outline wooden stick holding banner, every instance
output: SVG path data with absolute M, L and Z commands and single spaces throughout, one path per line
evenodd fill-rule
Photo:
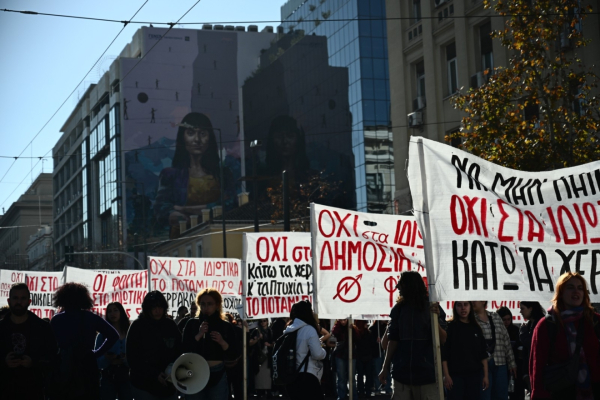
M 152 290 L 151 287 L 151 281 L 152 283 L 151 277 L 151 273 L 150 262 L 149 257 L 146 257 L 146 265 L 148 266 L 146 269 L 147 273 L 148 289 L 148 293 Z
M 349 400 L 353 400 L 353 392 L 354 384 L 353 386 L 354 381 L 353 368 L 352 369 L 353 364 L 352 360 L 353 354 L 352 350 L 353 346 L 353 329 L 352 327 L 353 321 L 351 316 L 349 316 L 347 325 L 348 329 L 348 337 L 347 341 L 348 345 L 348 361 L 349 367 L 348 365 L 349 371 L 348 378 L 349 394 Z
M 314 253 L 315 249 L 317 249 L 316 244 L 316 235 L 312 234 L 311 237 L 311 255 L 312 253 L 311 261 L 312 265 L 313 291 L 312 301 L 313 305 L 313 312 L 319 314 L 320 312 L 318 306 L 318 296 L 316 295 L 317 281 L 317 274 L 316 272 L 318 268 L 316 255 Z M 310 216 L 311 214 L 310 220 L 312 224 L 313 219 L 312 215 L 313 216 L 315 212 L 314 205 L 316 204 L 312 203 L 310 205 Z M 311 231 L 312 233 L 312 226 Z
M 243 355 L 242 359 L 243 363 L 243 399 L 248 399 L 247 386 L 248 379 L 247 372 L 247 331 L 246 333 L 247 322 L 245 316 L 246 315 L 242 315 L 242 329 L 243 333 L 242 337 L 243 343 Z
M 430 300 L 430 306 L 435 303 L 435 291 L 431 290 L 435 283 L 435 278 L 433 264 L 433 256 L 431 242 L 431 232 L 429 216 L 428 201 L 423 146 L 422 138 L 417 141 L 419 153 L 419 161 L 421 170 L 422 192 L 423 201 L 421 206 L 421 210 L 424 220 L 424 224 L 422 232 L 425 260 L 425 264 Z M 439 398 L 444 400 L 444 393 L 440 343 L 438 315 L 430 311 L 432 332 L 434 347 L 434 354 L 436 369 L 436 376 L 439 392 Z

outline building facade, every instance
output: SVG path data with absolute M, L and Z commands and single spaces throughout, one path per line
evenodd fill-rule
M 98 82 L 87 89 L 61 130 L 63 134 L 53 149 L 55 194 L 54 199 L 55 252 L 59 264 L 64 264 L 65 246 L 72 246 L 75 253 L 100 252 L 105 254 L 76 255 L 74 265 L 86 268 L 134 268 L 134 262 L 113 252 L 126 252 L 142 257 L 150 244 L 174 238 L 189 227 L 194 216 L 202 221 L 221 211 L 220 166 L 222 161 L 226 195 L 224 201 L 225 209 L 237 207 L 239 194 L 244 190 L 239 178 L 244 175 L 243 117 L 241 105 L 241 87 L 245 79 L 257 68 L 260 51 L 267 48 L 275 37 L 270 26 L 258 33 L 256 26 L 244 27 L 203 25 L 202 30 L 141 28 Z M 210 132 L 207 144 L 200 138 L 204 131 Z
M 28 244 L 31 236 L 37 233 L 39 228 L 52 224 L 52 196 L 53 192 L 52 175 L 48 173 L 40 173 L 26 191 L 17 201 L 12 204 L 0 218 L 0 241 L 0 268 L 11 270 L 29 270 L 35 261 L 28 252 Z
M 413 0 L 407 1 L 387 0 L 389 62 L 393 129 L 393 142 L 396 159 L 396 177 L 395 207 L 398 213 L 406 213 L 413 209 L 405 168 L 410 136 L 421 136 L 444 143 L 446 135 L 460 129 L 463 114 L 452 106 L 452 95 L 458 90 L 466 91 L 472 87 L 478 87 L 485 83 L 485 70 L 508 65 L 510 53 L 499 41 L 490 37 L 491 31 L 505 29 L 505 20 L 490 9 L 485 9 L 482 0 Z M 599 16 L 591 13 L 583 23 L 584 37 L 592 40 L 591 45 L 576 51 L 585 66 L 594 66 L 596 74 L 600 73 L 600 39 Z
M 379 134 L 390 129 L 390 101 L 388 63 L 388 53 L 385 0 L 289 0 L 281 8 L 282 26 L 284 32 L 298 30 L 307 35 L 325 36 L 327 40 L 329 63 L 330 67 L 342 67 L 348 69 L 348 99 L 352 130 L 352 149 L 354 157 L 354 175 L 356 195 L 356 207 L 358 211 L 379 213 L 390 212 L 395 188 L 394 154 L 391 134 Z M 306 86 L 305 95 L 309 96 L 314 88 Z
M 29 262 L 29 270 L 34 271 L 51 271 L 54 267 L 54 254 L 53 243 L 52 226 L 46 225 L 39 228 L 36 233 L 30 236 L 28 241 L 26 250 Z

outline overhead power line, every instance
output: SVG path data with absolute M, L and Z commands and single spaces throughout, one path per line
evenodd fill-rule
M 68 100 L 75 92 L 81 84 L 102 58 L 117 39 L 123 31 L 129 22 L 124 20 L 124 25 L 107 47 L 81 80 L 67 97 L 61 104 L 48 120 L 36 134 L 29 142 L 21 152 L 19 155 L 20 157 L 24 152 L 33 142 L 40 134 L 62 108 Z M 18 157 L 16 157 L 9 167 L 0 180 L 1 183 L 3 180 L 14 165 Z M 135 13 L 130 20 L 134 18 L 145 5 L 149 0 L 146 0 L 142 5 Z
M 371 21 L 384 20 L 388 21 L 397 20 L 415 20 L 413 16 L 407 17 L 362 18 L 334 18 L 312 19 L 286 20 L 266 20 L 244 21 L 215 21 L 193 22 L 170 22 L 148 21 L 126 21 L 114 19 L 100 18 L 73 15 L 46 13 L 32 11 L 5 9 L 1 9 L 0 11 L 25 14 L 29 15 L 88 20 L 92 21 L 129 24 L 158 25 L 166 25 L 172 27 L 177 24 L 181 25 L 226 24 L 265 24 L 269 23 L 274 24 L 290 23 L 313 22 L 317 21 L 322 22 L 337 22 L 352 21 L 356 20 L 361 21 Z M 448 19 L 487 17 L 527 17 L 531 16 L 536 17 L 566 16 L 567 12 L 563 13 L 541 13 L 507 14 L 503 15 L 497 14 L 463 15 L 450 15 L 443 18 Z M 600 14 L 597 12 L 580 12 L 579 15 L 595 15 Z M 420 19 L 437 19 L 440 17 L 436 16 L 421 16 Z
M 175 23 L 171 23 L 169 28 L 143 56 L 139 60 L 129 71 L 122 79 L 123 81 L 155 47 L 173 27 L 181 21 L 201 0 L 197 0 Z M 81 81 L 67 99 L 63 102 L 59 108 L 42 128 L 36 135 L 34 138 L 38 136 L 44 128 L 50 121 L 58 112 L 81 83 Z M 5 204 L 6 202 L 23 182 L 27 178 L 27 174 L 23 179 L 7 197 L 0 205 L 1 206 Z M 135 17 L 148 1 L 146 0 L 142 5 L 131 18 L 130 21 Z M 44 156 L 40 158 L 32 168 L 32 169 L 36 167 L 46 156 L 51 150 L 49 150 Z M 108 49 L 107 48 L 102 55 L 90 70 L 91 71 L 98 62 L 102 58 L 104 54 Z M 121 30 L 117 35 L 118 36 L 128 24 L 124 24 L 123 28 Z M 11 165 L 12 166 L 16 162 L 16 158 Z M 0 181 L 1 182 L 4 177 L 8 172 L 8 170 Z M 116 40 L 116 37 L 109 46 Z M 33 138 L 30 142 L 30 145 L 33 140 Z M 25 147 L 24 151 L 28 147 Z

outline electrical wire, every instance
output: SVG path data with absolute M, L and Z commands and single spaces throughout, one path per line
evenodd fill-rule
M 139 60 L 129 71 L 121 80 L 122 82 L 152 50 L 172 28 L 194 8 L 201 0 L 197 0 L 175 23 L 171 23 L 170 26 L 167 30 L 161 37 Z M 67 99 L 63 102 L 59 108 L 37 134 L 34 138 L 38 136 L 44 128 L 50 121 L 58 112 L 66 102 L 79 86 L 82 83 L 80 82 Z M 26 175 L 23 180 L 15 188 L 11 193 L 0 205 L 0 206 L 4 205 L 16 190 L 23 182 L 27 177 Z M 40 158 L 32 168 L 32 169 L 36 167 L 42 159 L 52 150 L 49 150 L 44 156 L 44 157 Z M 142 6 L 138 10 L 131 19 L 133 19 L 141 9 L 149 0 L 146 0 Z M 9 171 L 17 160 L 15 159 L 9 168 Z M 8 172 L 8 169 L 0 181 L 1 182 Z M 126 23 L 117 36 L 122 32 L 126 25 Z M 92 70 L 93 68 L 100 59 L 92 66 Z M 111 43 L 111 45 L 117 39 L 115 38 Z M 33 139 L 31 140 L 28 146 L 32 143 Z M 108 50 L 108 47 L 103 54 Z M 27 147 L 25 147 L 24 152 Z
M 174 25 L 199 25 L 210 24 L 215 25 L 238 24 L 266 24 L 270 23 L 275 24 L 291 23 L 314 22 L 336 22 L 359 21 L 371 21 L 416 20 L 411 16 L 409 17 L 362 18 L 335 18 L 287 20 L 266 20 L 244 21 L 213 21 L 176 23 L 170 22 L 144 21 L 128 21 L 132 24 L 159 25 L 167 25 L 172 27 Z M 5 9 L 1 9 L 0 11 L 6 12 L 40 16 L 46 16 L 64 18 L 116 23 L 128 23 L 121 20 L 61 14 L 44 13 L 32 11 Z M 478 18 L 479 17 L 499 17 L 503 18 L 510 17 L 539 17 L 562 16 L 567 16 L 567 13 L 524 13 L 522 14 L 506 14 L 502 15 L 498 14 L 470 15 L 449 15 L 444 17 L 444 19 Z M 421 16 L 419 20 L 428 19 L 438 19 L 440 16 Z M 579 15 L 598 15 L 600 12 L 580 12 Z
M 164 145 L 148 147 L 145 146 L 127 149 L 102 151 L 104 153 L 125 153 L 135 151 L 148 151 L 168 149 L 176 147 L 176 143 L 169 145 Z M 304 133 L 305 137 L 319 136 L 338 135 L 347 133 L 348 134 L 355 132 L 368 132 L 371 130 L 365 129 L 344 129 L 346 130 L 324 132 Z M 84 153 L 78 152 L 73 152 L 73 153 L 60 156 L 56 155 L 50 156 L 39 156 L 27 157 L 29 156 L 17 157 L 23 159 L 48 159 L 74 157 L 79 157 Z M 423 126 L 447 124 L 455 124 L 463 122 L 457 119 L 456 121 L 444 121 L 438 122 L 422 123 L 419 127 Z M 222 141 L 223 144 L 234 143 L 246 143 L 255 139 L 251 139 L 243 138 L 245 139 L 227 140 Z M 408 125 L 394 125 L 392 126 L 384 126 L 385 129 L 404 128 L 413 128 Z M 0 155 L 0 158 L 15 158 L 15 156 L 6 156 Z
M 85 79 L 106 53 L 112 45 L 117 39 L 126 27 L 129 22 L 127 21 L 123 21 L 123 26 L 121 29 L 92 66 L 72 91 L 48 120 L 30 141 L 19 155 L 19 156 L 23 154 L 26 150 L 40 134 L 62 108 L 75 92 L 79 86 L 83 83 Z M 17 160 L 16 157 L 0 180 L 1 183 L 8 173 L 12 168 Z M 145 0 L 141 7 L 137 10 L 130 20 L 132 20 L 141 10 L 146 4 L 150 0 Z M 2 205 L 5 203 L 3 201 Z

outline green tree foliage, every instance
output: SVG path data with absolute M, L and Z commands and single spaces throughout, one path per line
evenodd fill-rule
M 462 127 L 460 131 L 447 136 L 447 140 L 462 138 L 462 149 L 498 164 L 515 169 L 531 171 L 549 170 L 583 164 L 600 159 L 600 103 L 597 94 L 598 76 L 578 58 L 577 51 L 590 42 L 583 37 L 581 29 L 586 14 L 592 12 L 592 8 L 578 9 L 579 0 L 498 0 L 493 7 L 497 13 L 506 17 L 505 29 L 493 32 L 492 36 L 510 50 L 509 66 L 485 71 L 487 83 L 478 88 L 457 94 L 454 98 L 454 106 L 468 114 L 462 120 Z M 493 6 L 489 0 L 483 0 L 487 9 Z

